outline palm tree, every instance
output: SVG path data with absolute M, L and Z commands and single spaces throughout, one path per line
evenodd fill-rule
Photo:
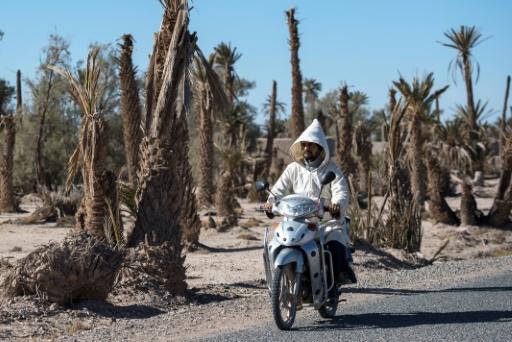
M 512 188 L 511 184 L 512 172 L 512 138 L 510 138 L 510 132 L 505 136 L 503 148 L 501 152 L 502 168 L 498 189 L 492 206 L 488 214 L 485 218 L 486 222 L 494 226 L 501 226 L 510 223 L 510 214 L 512 207 Z
M 121 113 L 123 120 L 123 134 L 127 168 L 128 172 L 128 179 L 131 184 L 136 184 L 137 176 L 137 170 L 139 159 L 139 149 L 142 136 L 142 127 L 141 129 L 142 118 L 138 86 L 135 76 L 136 70 L 132 62 L 133 38 L 131 35 L 127 34 L 122 36 L 123 42 L 121 46 L 121 53 L 118 60 L 119 66 L 120 87 Z
M 77 228 L 88 231 L 97 238 L 105 238 L 105 221 L 107 214 L 105 191 L 106 191 L 104 184 L 106 180 L 105 160 L 107 153 L 106 147 L 107 131 L 106 123 L 97 107 L 98 101 L 102 94 L 102 90 L 99 86 L 100 71 L 97 60 L 99 49 L 95 47 L 88 56 L 83 82 L 73 76 L 69 71 L 56 66 L 47 66 L 52 70 L 66 78 L 69 83 L 69 91 L 72 97 L 82 111 L 82 117 L 79 138 L 79 144 L 69 160 L 67 185 L 69 189 L 77 172 L 81 166 L 84 185 L 84 196 L 82 202 L 83 213 L 77 212 Z
M 474 65 L 472 59 L 472 53 L 473 49 L 484 41 L 481 34 L 475 26 L 460 26 L 459 30 L 451 29 L 443 34 L 448 39 L 449 43 L 441 43 L 445 46 L 455 49 L 457 52 L 457 57 L 450 63 L 450 67 L 455 75 L 456 70 L 460 70 L 464 80 L 466 88 L 467 99 L 466 104 L 467 116 L 467 124 L 468 128 L 466 137 L 467 145 L 473 146 L 475 150 L 479 148 L 477 144 L 478 140 L 478 125 L 473 90 L 473 82 L 472 78 L 474 70 Z M 473 172 L 479 171 L 483 171 L 483 160 L 475 158 L 481 154 L 477 153 L 472 156 Z M 477 82 L 479 74 L 479 67 L 477 63 Z
M 305 130 L 303 103 L 302 100 L 302 77 L 300 69 L 300 62 L 298 52 L 300 46 L 298 28 L 298 20 L 295 19 L 295 8 L 291 8 L 286 12 L 289 32 L 289 40 L 291 55 L 292 81 L 292 96 L 291 119 L 291 128 L 292 138 L 295 139 Z
M 402 77 L 397 81 L 392 82 L 396 89 L 400 92 L 407 102 L 407 110 L 410 117 L 410 158 L 412 159 L 411 176 L 412 189 L 418 204 L 422 205 L 425 199 L 426 193 L 426 181 L 424 175 L 425 166 L 424 155 L 424 133 L 422 127 L 425 116 L 429 111 L 432 103 L 437 98 L 449 87 L 447 86 L 432 93 L 431 92 L 434 82 L 433 73 L 429 73 L 422 81 L 415 76 L 411 84 L 407 83 Z
M 228 101 L 231 105 L 234 101 L 235 97 L 235 81 L 237 77 L 234 68 L 236 62 L 243 56 L 236 51 L 236 47 L 232 48 L 230 44 L 226 44 L 225 42 L 221 42 L 218 46 L 214 48 L 214 64 L 221 72 L 226 94 L 228 98 Z M 237 143 L 233 142 L 235 144 Z
M 213 103 L 212 92 L 208 84 L 206 69 L 202 67 L 202 64 L 196 57 L 195 62 L 196 93 L 197 91 L 196 101 L 198 116 L 198 122 L 199 142 L 197 146 L 198 150 L 198 184 L 197 199 L 200 207 L 208 207 L 213 204 L 214 184 L 213 185 L 214 149 L 214 145 L 213 141 L 214 137 L 213 122 L 214 108 Z
M 187 199 L 186 190 L 190 191 L 187 180 L 181 179 L 183 164 L 189 161 L 178 152 L 188 140 L 184 135 L 185 108 L 188 108 L 187 98 L 184 93 L 188 86 L 187 72 L 192 53 L 196 50 L 196 36 L 188 32 L 188 5 L 186 0 L 168 0 L 163 3 L 165 7 L 161 29 L 156 39 L 146 81 L 146 110 L 149 115 L 146 119 L 146 130 L 141 146 L 139 173 L 139 187 L 136 194 L 137 214 L 135 226 L 132 234 L 129 238 L 128 245 L 133 246 L 145 241 L 151 245 L 161 245 L 168 242 L 176 264 L 176 279 L 184 282 L 184 269 L 181 262 L 181 229 L 179 224 L 182 218 L 181 212 L 186 204 L 182 201 Z
M 15 114 L 7 114 L 5 108 L 15 90 L 2 80 L 0 80 L 0 128 L 4 133 L 4 140 L 1 153 L 0 166 L 0 212 L 12 212 L 16 211 L 17 207 L 15 200 L 13 188 L 13 163 L 15 139 L 15 117 L 21 114 L 22 101 L 21 96 L 21 74 L 19 70 L 17 72 L 16 93 L 17 105 Z
M 314 118 L 316 114 L 316 103 L 318 99 L 319 93 L 322 89 L 322 84 L 316 80 L 312 78 L 306 78 L 303 83 L 304 101 L 308 106 L 306 115 L 307 117 L 307 123 L 310 123 Z
M 507 106 L 509 94 L 510 87 L 511 77 L 509 74 L 507 77 L 506 84 L 506 88 L 505 92 L 504 103 L 501 116 L 500 125 L 500 151 L 501 155 L 504 152 L 505 148 L 505 138 L 506 124 L 507 120 L 506 118 Z
M 339 119 L 337 129 L 337 160 L 342 170 L 347 177 L 355 175 L 356 165 L 352 153 L 352 140 L 353 142 L 352 122 L 349 107 L 349 98 L 348 87 L 347 85 L 343 85 L 340 90 L 339 95 Z
M 276 117 L 280 112 L 284 112 L 285 107 L 284 103 L 277 101 L 277 82 L 274 80 L 272 84 L 272 92 L 264 106 L 265 111 L 268 113 L 267 134 L 267 137 L 265 149 L 265 160 L 264 169 L 262 173 L 263 178 L 266 179 L 269 177 L 272 164 L 273 150 L 273 142 L 276 132 Z
M 357 157 L 358 169 L 359 173 L 358 177 L 359 183 L 358 190 L 362 193 L 368 193 L 369 189 L 370 161 L 371 163 L 372 148 L 371 135 L 376 125 L 375 121 L 369 120 L 359 121 L 359 122 L 355 129 L 354 135 L 355 139 L 355 153 Z

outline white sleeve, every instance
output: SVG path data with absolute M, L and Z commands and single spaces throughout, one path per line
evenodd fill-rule
M 282 174 L 271 189 L 272 193 L 279 198 L 280 198 L 290 193 L 293 189 L 293 163 L 288 165 Z M 275 202 L 275 198 L 271 193 L 268 198 L 267 202 L 273 203 Z
M 341 170 L 336 165 L 333 171 L 336 175 L 335 180 L 331 182 L 331 190 L 332 196 L 331 203 L 338 203 L 340 207 L 340 214 L 344 216 L 348 208 L 350 200 L 350 192 L 347 180 L 345 176 Z

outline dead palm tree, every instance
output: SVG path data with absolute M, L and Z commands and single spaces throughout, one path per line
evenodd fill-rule
M 291 55 L 292 81 L 292 96 L 291 119 L 291 135 L 292 139 L 296 139 L 305 129 L 303 104 L 302 97 L 302 77 L 300 69 L 300 61 L 298 52 L 300 45 L 298 29 L 298 21 L 295 17 L 295 8 L 291 8 L 286 12 L 289 32 L 289 40 Z
M 17 206 L 15 200 L 13 186 L 13 165 L 15 138 L 15 120 L 21 113 L 22 102 L 21 93 L 21 74 L 19 70 L 17 72 L 16 93 L 17 105 L 15 114 L 6 114 L 3 109 L 13 93 L 13 89 L 6 84 L 2 84 L 0 87 L 1 96 L 0 94 L 0 131 L 3 131 L 4 139 L 2 146 L 0 165 L 0 212 L 13 212 L 17 210 Z
M 135 184 L 137 179 L 137 170 L 139 159 L 139 149 L 142 136 L 142 116 L 140 103 L 139 92 L 136 79 L 136 69 L 133 65 L 132 61 L 133 39 L 131 35 L 127 34 L 122 36 L 123 42 L 120 46 L 121 52 L 118 60 L 119 68 L 120 86 L 121 112 L 123 123 L 123 135 L 128 175 L 128 179 L 131 184 Z
M 359 181 L 358 190 L 362 193 L 368 193 L 369 189 L 369 185 L 370 165 L 372 153 L 372 148 L 371 135 L 376 126 L 376 122 L 369 120 L 359 121 L 359 122 L 355 129 L 354 135 L 355 147 L 355 155 L 357 156 L 358 170 L 359 174 L 357 178 Z
M 510 87 L 511 77 L 510 75 L 507 76 L 504 103 L 501 116 L 500 125 L 500 153 L 503 153 L 505 150 L 505 140 L 506 124 L 507 120 L 506 118 L 507 106 L 509 94 Z
M 197 94 L 195 98 L 197 107 L 199 140 L 198 146 L 198 184 L 197 199 L 200 207 L 209 207 L 213 204 L 214 184 L 213 185 L 214 175 L 213 171 L 214 163 L 214 145 L 213 141 L 214 137 L 214 114 L 213 97 L 212 92 L 207 81 L 206 69 L 202 67 L 202 63 L 197 59 L 195 59 L 195 77 L 196 81 L 195 88 Z
M 265 148 L 265 158 L 264 169 L 262 173 L 263 178 L 266 179 L 269 177 L 272 164 L 273 146 L 273 142 L 276 132 L 276 117 L 278 113 L 284 111 L 284 104 L 277 100 L 277 82 L 274 80 L 272 84 L 272 92 L 265 105 L 264 106 L 268 114 L 267 131 L 267 138 Z
M 411 84 L 407 83 L 402 77 L 397 81 L 392 82 L 395 87 L 407 101 L 407 109 L 410 119 L 410 142 L 409 155 L 412 161 L 411 170 L 411 178 L 413 193 L 421 206 L 426 198 L 426 180 L 424 176 L 425 165 L 424 154 L 424 146 L 425 142 L 423 129 L 422 127 L 426 113 L 428 113 L 433 102 L 437 98 L 448 88 L 448 86 L 431 93 L 434 82 L 433 73 L 429 73 L 422 81 L 415 76 Z
M 356 164 L 352 155 L 352 145 L 353 137 L 352 122 L 349 107 L 349 99 L 348 86 L 343 84 L 339 92 L 339 119 L 337 129 L 337 160 L 342 170 L 346 176 L 354 176 L 356 171 Z
M 66 187 L 70 187 L 79 168 L 81 168 L 84 185 L 84 196 L 81 204 L 83 212 L 79 211 L 77 219 L 77 228 L 85 230 L 98 238 L 105 238 L 105 222 L 107 215 L 106 198 L 105 194 L 106 190 L 104 186 L 106 179 L 105 161 L 107 153 L 106 145 L 107 128 L 101 112 L 97 108 L 98 100 L 102 94 L 102 90 L 99 86 L 100 71 L 97 60 L 99 49 L 95 47 L 88 55 L 86 68 L 82 83 L 79 79 L 74 77 L 69 71 L 56 66 L 47 66 L 52 70 L 66 78 L 69 83 L 69 91 L 73 99 L 82 110 L 82 117 L 79 138 L 79 144 L 69 160 Z
M 472 53 L 473 49 L 484 41 L 481 34 L 475 26 L 460 26 L 459 30 L 451 29 L 443 34 L 448 39 L 448 43 L 441 43 L 445 46 L 457 50 L 457 57 L 451 62 L 449 67 L 451 68 L 454 76 L 457 70 L 461 71 L 465 83 L 467 99 L 466 106 L 468 117 L 467 123 L 468 127 L 467 131 L 466 140 L 467 145 L 472 146 L 475 150 L 479 148 L 477 145 L 478 139 L 478 126 L 473 89 L 473 81 L 472 77 L 474 72 L 474 66 Z M 473 168 L 473 172 L 479 171 L 483 171 L 483 161 L 480 159 L 473 159 L 481 154 L 477 153 L 472 156 Z M 476 79 L 478 82 L 479 72 L 479 66 L 477 62 L 476 75 Z

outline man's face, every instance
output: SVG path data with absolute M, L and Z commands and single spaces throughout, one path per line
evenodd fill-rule
M 316 160 L 320 153 L 321 152 L 319 147 L 317 144 L 309 142 L 301 142 L 301 147 L 303 154 L 304 159 L 309 162 Z

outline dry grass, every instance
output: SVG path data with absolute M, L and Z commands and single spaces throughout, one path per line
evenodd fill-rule
M 85 323 L 81 320 L 77 319 L 72 322 L 67 329 L 67 332 L 71 335 L 72 335 L 80 331 L 88 330 L 92 329 L 91 328 L 90 324 L 86 323 Z
M 239 223 L 239 226 L 243 228 L 248 228 L 257 227 L 262 223 L 261 221 L 254 218 L 250 218 L 245 221 Z
M 237 236 L 238 239 L 247 240 L 255 241 L 259 240 L 259 238 L 251 234 L 247 233 L 242 233 Z

